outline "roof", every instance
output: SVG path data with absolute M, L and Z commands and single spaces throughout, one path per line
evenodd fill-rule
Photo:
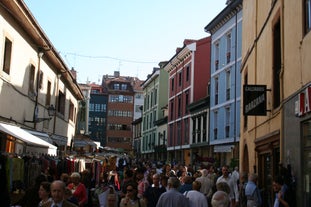
M 205 32 L 208 32 L 212 34 L 216 31 L 223 25 L 228 21 L 230 20 L 230 18 L 236 14 L 236 10 L 241 10 L 242 8 L 242 6 L 243 0 L 233 0 L 211 21 L 208 25 L 204 28 Z

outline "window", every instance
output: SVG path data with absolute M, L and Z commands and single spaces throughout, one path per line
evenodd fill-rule
M 170 106 L 170 119 L 173 120 L 174 116 L 173 117 L 174 111 L 174 105 L 173 101 L 171 101 Z
M 215 100 L 215 105 L 219 104 L 218 103 L 218 98 L 219 88 L 219 84 L 218 77 L 215 77 L 215 98 L 214 96 Z
M 196 117 L 193 117 L 192 120 L 192 125 L 193 123 L 192 128 L 192 143 L 196 143 Z
M 227 65 L 230 61 L 231 53 L 231 32 L 227 34 L 226 39 L 227 51 L 226 55 L 227 59 Z
M 29 80 L 28 95 L 32 97 L 34 97 L 36 93 L 35 88 L 35 67 L 32 65 L 30 65 L 29 70 Z
M 305 33 L 308 33 L 311 29 L 311 0 L 305 0 Z
M 69 109 L 69 120 L 74 121 L 74 105 L 70 100 Z
M 219 46 L 219 42 L 216 42 L 215 45 L 215 70 L 218 70 L 219 68 L 219 53 L 220 51 Z
M 230 77 L 230 70 L 229 70 L 227 71 L 226 72 L 226 99 L 227 101 L 230 100 L 230 88 L 231 84 Z
M 49 80 L 47 83 L 46 99 L 46 101 L 45 105 L 47 106 L 50 106 L 51 102 L 51 83 Z
M 214 114 L 214 140 L 217 140 L 218 136 L 218 127 L 217 129 L 218 125 L 218 111 L 215 111 Z
M 59 92 L 58 103 L 57 112 L 58 112 L 63 115 L 64 115 L 65 109 L 65 94 L 60 91 Z
M 178 117 L 181 117 L 181 95 L 179 95 L 178 98 Z
M 190 73 L 190 67 L 189 64 L 186 68 L 186 81 L 188 82 L 189 81 Z
M 127 90 L 127 84 L 121 84 L 121 90 Z
M 228 107 L 224 110 L 226 110 L 226 122 L 225 126 L 226 124 L 225 129 L 225 137 L 227 138 L 229 137 L 230 129 L 230 118 L 231 114 L 230 111 L 230 107 Z
M 179 88 L 182 84 L 182 72 L 179 72 L 178 77 L 179 75 Z
M 281 27 L 280 20 L 281 19 L 279 19 L 273 28 L 273 91 L 272 89 L 273 95 L 273 107 L 274 109 L 278 107 L 280 104 L 280 82 L 281 62 L 281 30 L 280 25 Z
M 157 103 L 157 89 L 155 89 L 154 94 L 154 100 L 156 106 Z
M 189 104 L 189 92 L 188 89 L 185 93 L 185 112 L 188 112 L 187 108 Z
M 203 140 L 201 141 L 206 142 L 207 140 L 207 117 L 205 113 L 203 116 L 203 127 L 202 132 Z
M 174 78 L 172 78 L 171 81 L 171 91 L 174 91 Z
M 8 74 L 10 74 L 10 68 L 11 58 L 12 46 L 12 42 L 7 38 L 5 38 L 4 56 L 3 63 L 3 71 Z
M 113 84 L 113 89 L 115 90 L 119 90 L 120 88 L 120 87 L 118 83 L 114 83 L 116 84 Z

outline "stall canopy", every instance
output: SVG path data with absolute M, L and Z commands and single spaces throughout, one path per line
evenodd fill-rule
M 57 147 L 45 141 L 38 137 L 31 134 L 26 131 L 15 125 L 11 125 L 3 123 L 0 123 L 0 131 L 2 131 L 16 138 L 21 140 L 26 143 L 27 149 L 27 151 L 31 152 L 35 152 L 44 153 L 51 155 L 56 155 L 57 153 Z

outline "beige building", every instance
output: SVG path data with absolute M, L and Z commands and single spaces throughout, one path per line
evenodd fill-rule
M 311 142 L 309 138 L 311 134 L 310 109 L 309 103 L 311 96 L 310 90 L 311 72 L 310 68 L 311 60 L 310 8 L 310 0 L 301 0 L 297 1 L 289 0 L 243 0 L 243 24 L 242 63 L 241 70 L 242 86 L 241 107 L 241 128 L 240 151 L 240 165 L 241 171 L 250 172 L 255 172 L 259 174 L 259 186 L 263 191 L 264 206 L 273 203 L 274 196 L 272 190 L 272 179 L 281 174 L 288 173 L 288 185 L 295 184 L 296 200 L 295 206 L 310 206 L 311 200 L 310 194 L 311 178 Z
M 62 59 L 23 1 L 1 1 L 0 10 L 0 102 L 0 121 L 1 151 L 23 154 L 28 153 L 34 154 L 39 153 L 48 153 L 57 147 L 59 153 L 64 154 L 72 143 L 72 139 L 75 134 L 76 121 L 76 117 L 78 106 L 78 101 L 83 99 L 83 95 L 75 79 L 70 72 Z M 46 139 L 40 141 L 34 137 Z M 55 112 L 50 114 L 47 112 Z

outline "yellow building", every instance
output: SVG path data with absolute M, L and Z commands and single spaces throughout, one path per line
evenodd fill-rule
M 284 170 L 292 176 L 290 182 L 295 181 L 296 189 L 296 206 L 310 206 L 311 200 L 310 192 L 311 182 L 311 117 L 309 101 L 311 100 L 311 55 L 311 36 L 310 32 L 311 16 L 310 0 L 243 0 L 243 32 L 241 78 L 242 87 L 241 106 L 241 116 L 240 167 L 241 171 L 259 173 L 259 186 L 263 191 L 264 206 L 272 203 L 274 198 L 272 190 L 272 179 L 281 174 Z

